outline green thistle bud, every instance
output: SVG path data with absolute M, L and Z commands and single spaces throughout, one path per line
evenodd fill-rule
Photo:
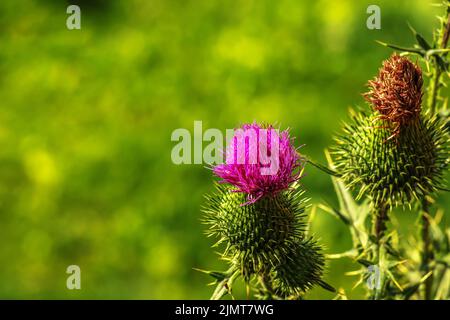
M 442 186 L 442 176 L 449 159 L 448 135 L 443 124 L 434 118 L 418 117 L 408 123 L 401 126 L 395 139 L 389 140 L 392 135 L 392 130 L 385 120 L 380 119 L 378 115 L 367 115 L 363 113 L 353 114 L 353 121 L 345 126 L 344 133 L 336 139 L 337 145 L 333 151 L 336 161 L 337 169 L 341 174 L 348 187 L 359 189 L 358 199 L 366 192 L 375 203 L 385 203 L 391 206 L 404 205 L 410 206 L 412 201 L 431 194 Z
M 208 206 L 203 210 L 205 214 L 204 221 L 210 227 L 206 234 L 219 238 L 217 244 L 225 243 L 226 247 L 223 257 L 239 267 L 243 276 L 248 281 L 252 275 L 265 275 L 270 274 L 273 282 L 273 287 L 284 294 L 302 292 L 319 281 L 322 274 L 324 259 L 319 247 L 310 240 L 304 240 L 304 233 L 305 226 L 304 219 L 305 203 L 307 199 L 303 198 L 303 193 L 296 183 L 289 189 L 271 196 L 267 196 L 254 203 L 243 205 L 247 200 L 245 194 L 233 192 L 231 188 L 216 183 L 217 191 L 213 196 L 207 196 Z
M 285 260 L 278 264 L 274 269 L 274 274 L 272 282 L 274 289 L 279 296 L 285 297 L 294 295 L 298 295 L 306 291 L 316 284 L 322 285 L 321 280 L 325 261 L 323 256 L 320 251 L 322 249 L 311 239 L 307 239 L 289 248 L 290 252 L 285 256 Z
M 209 205 L 205 210 L 205 223 L 210 226 L 207 234 L 219 237 L 219 243 L 227 243 L 226 255 L 239 263 L 245 276 L 260 272 L 268 267 L 272 267 L 280 261 L 289 248 L 296 240 L 301 238 L 304 227 L 302 219 L 305 207 L 303 203 L 307 200 L 301 198 L 303 191 L 285 191 L 273 196 L 262 198 L 253 204 L 243 205 L 246 201 L 246 195 L 232 191 L 231 187 L 216 184 L 217 193 L 212 196 L 207 196 Z

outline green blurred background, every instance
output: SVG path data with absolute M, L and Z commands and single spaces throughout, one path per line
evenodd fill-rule
M 362 104 L 366 81 L 375 75 L 380 64 L 392 52 L 374 43 L 376 39 L 408 46 L 414 41 L 407 27 L 407 20 L 429 39 L 440 10 L 424 0 L 380 1 L 314 1 L 284 0 L 196 1 L 184 0 L 70 1 L 82 7 L 82 29 L 69 31 L 66 27 L 68 1 L 2 0 L 0 4 L 0 298 L 71 298 L 208 299 L 213 288 L 205 286 L 211 280 L 191 268 L 224 269 L 226 265 L 218 260 L 199 220 L 203 194 L 211 191 L 214 178 L 202 165 L 174 165 L 171 161 L 171 132 L 177 128 L 186 128 L 192 132 L 194 119 L 203 121 L 203 128 L 232 128 L 244 122 L 257 121 L 276 122 L 283 128 L 290 127 L 298 145 L 305 144 L 302 152 L 324 163 L 323 149 L 332 144 L 332 134 L 338 131 L 349 107 Z M 349 235 L 339 221 L 318 210 L 313 225 L 314 232 L 329 253 L 342 251 L 350 247 Z M 336 202 L 329 176 L 307 166 L 307 176 L 302 180 L 312 203 Z M 358 267 L 344 260 L 329 264 L 326 278 L 329 283 L 345 289 L 350 298 L 361 298 L 362 290 L 351 290 L 355 278 L 343 274 Z M 66 267 L 72 264 L 80 265 L 82 290 L 66 290 Z M 366 9 L 371 3 L 381 6 L 381 30 L 368 30 Z M 405 231 L 415 230 L 415 218 L 409 211 L 396 213 Z M 309 293 L 309 298 L 329 299 L 333 294 L 318 288 Z M 244 291 L 235 290 L 236 297 L 244 298 Z

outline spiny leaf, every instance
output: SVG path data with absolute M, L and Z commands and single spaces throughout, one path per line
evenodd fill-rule
M 415 37 L 420 47 L 427 51 L 431 49 L 431 45 L 429 44 L 428 43 L 412 26 L 408 23 L 408 26 L 411 31 Z
M 366 267 L 368 267 L 374 265 L 375 263 L 369 261 L 364 259 L 357 259 L 356 261 L 362 265 Z
M 211 271 L 195 268 L 192 269 L 194 270 L 203 273 L 204 273 L 214 278 L 215 279 L 219 282 L 223 280 L 229 276 L 225 273 L 220 271 Z
M 328 259 L 338 259 L 346 257 L 350 258 L 354 258 L 357 254 L 357 250 L 356 249 L 352 249 L 345 252 L 336 254 L 327 254 L 326 257 Z
M 404 52 L 408 52 L 417 54 L 423 57 L 424 56 L 426 52 L 422 49 L 413 48 L 409 47 L 404 47 L 392 44 L 385 43 L 380 41 L 376 40 L 376 42 L 383 46 L 388 47 L 392 49 L 397 50 Z
M 336 292 L 336 289 L 334 287 L 327 283 L 321 280 L 319 280 L 317 284 L 326 290 L 332 292 Z
M 403 288 L 398 282 L 390 270 L 385 270 L 385 272 L 386 272 L 388 276 L 391 280 L 397 287 L 402 293 L 404 289 Z
M 337 172 L 318 163 L 308 158 L 306 162 L 311 164 L 322 171 L 328 174 L 334 176 L 339 177 L 342 175 Z
M 319 205 L 319 209 L 320 208 L 326 212 L 330 213 L 331 214 L 339 219 L 345 223 L 343 224 L 350 225 L 351 225 L 351 221 L 341 212 L 338 209 L 323 205 Z
M 417 284 L 409 286 L 405 288 L 404 288 L 403 292 L 403 296 L 404 300 L 408 300 L 409 299 L 416 293 L 420 286 L 420 284 Z

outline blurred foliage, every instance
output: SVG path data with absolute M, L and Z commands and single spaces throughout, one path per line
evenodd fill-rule
M 380 1 L 382 30 L 368 30 L 366 8 L 373 2 L 345 0 L 337 2 L 284 0 L 196 1 L 156 0 L 98 1 L 3 0 L 0 6 L 0 298 L 76 298 L 207 299 L 212 289 L 205 286 L 205 276 L 191 268 L 220 267 L 199 221 L 203 195 L 213 188 L 211 172 L 200 165 L 174 165 L 171 161 L 171 132 L 178 127 L 193 130 L 193 120 L 202 120 L 204 128 L 232 128 L 244 122 L 257 121 L 277 122 L 283 128 L 290 127 L 302 152 L 325 164 L 323 150 L 331 144 L 332 134 L 339 129 L 350 105 L 362 105 L 366 81 L 375 75 L 381 61 L 390 55 L 390 50 L 376 44 L 375 39 L 407 45 L 412 43 L 406 20 L 427 37 L 437 22 L 434 17 L 440 11 L 423 0 Z M 318 210 L 312 230 L 330 252 L 343 252 L 351 246 L 351 239 L 342 223 Z M 329 177 L 309 165 L 303 184 L 312 203 L 337 203 Z M 351 290 L 353 280 L 344 273 L 357 267 L 349 261 L 334 260 L 329 263 L 326 281 L 338 288 L 342 287 L 350 298 L 362 298 L 362 290 Z M 82 272 L 82 291 L 66 290 L 66 267 L 72 264 L 80 265 Z M 82 13 L 82 30 L 66 30 L 68 2 L 80 4 Z M 416 217 L 405 210 L 397 213 L 403 230 L 416 230 Z M 318 288 L 309 293 L 310 298 L 330 298 L 334 295 Z M 450 203 L 448 199 L 440 203 L 447 209 Z

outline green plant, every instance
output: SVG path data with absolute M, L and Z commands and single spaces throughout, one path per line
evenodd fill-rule
M 364 95 L 373 111 L 358 110 L 352 112 L 351 120 L 344 127 L 343 133 L 336 138 L 336 145 L 332 147 L 333 161 L 329 155 L 329 167 L 325 171 L 332 174 L 340 208 L 334 209 L 328 206 L 320 206 L 326 211 L 337 215 L 349 228 L 353 236 L 353 249 L 345 253 L 331 256 L 335 258 L 350 257 L 362 265 L 357 274 L 361 275 L 357 285 L 368 279 L 367 267 L 376 267 L 379 272 L 378 284 L 368 289 L 368 297 L 372 299 L 448 299 L 450 295 L 449 269 L 450 247 L 450 230 L 439 227 L 442 209 L 433 209 L 439 191 L 447 191 L 443 181 L 449 162 L 449 142 L 447 100 L 440 96 L 440 91 L 448 79 L 449 63 L 447 59 L 447 46 L 450 30 L 450 2 L 445 0 L 442 4 L 447 14 L 439 19 L 441 25 L 435 33 L 433 44 L 429 44 L 418 32 L 410 28 L 417 41 L 415 47 L 407 48 L 385 43 L 380 43 L 401 52 L 401 56 L 395 54 L 383 64 L 377 77 L 369 83 L 370 91 Z M 420 221 L 419 233 L 406 235 L 399 235 L 397 222 L 392 217 L 397 206 L 417 213 Z M 422 72 L 419 66 L 406 59 L 407 55 L 417 55 L 426 67 L 425 77 L 429 78 L 426 91 L 428 95 L 426 107 L 422 107 Z M 365 198 L 361 206 L 355 202 Z M 356 192 L 355 200 L 349 190 Z
M 450 35 L 450 1 L 446 0 L 442 4 L 447 14 L 439 19 L 440 25 L 434 36 L 434 40 L 431 45 L 417 31 L 410 27 L 417 42 L 411 49 L 385 43 L 381 44 L 399 51 L 385 61 L 377 76 L 369 84 L 369 91 L 364 95 L 371 109 L 351 111 L 351 119 L 344 126 L 343 132 L 336 137 L 334 146 L 327 152 L 328 166 L 324 166 L 293 152 L 285 135 L 284 162 L 288 163 L 273 180 L 255 176 L 255 167 L 226 164 L 215 169 L 216 174 L 221 177 L 229 186 L 217 185 L 217 193 L 207 198 L 208 204 L 205 208 L 205 223 L 209 226 L 208 235 L 218 237 L 217 245 L 226 247 L 220 256 L 231 264 L 227 272 L 204 271 L 216 279 L 217 288 L 212 298 L 218 299 L 231 292 L 233 281 L 242 276 L 246 283 L 256 291 L 256 297 L 268 299 L 301 298 L 304 292 L 316 284 L 333 291 L 332 287 L 321 280 L 325 259 L 351 258 L 362 266 L 352 274 L 360 275 L 355 287 L 368 282 L 367 298 L 372 299 L 450 299 L 450 229 L 440 225 L 443 210 L 434 206 L 439 192 L 448 192 L 444 179 L 450 161 L 449 146 L 449 119 L 446 99 L 441 96 L 440 90 L 448 82 L 449 67 L 447 43 Z M 297 182 L 301 175 L 304 160 L 331 175 L 339 204 L 338 208 L 323 203 L 320 208 L 340 219 L 350 231 L 353 247 L 346 252 L 324 256 L 319 246 L 306 232 L 304 218 L 306 200 Z M 406 235 L 399 234 L 394 212 L 400 209 L 416 212 L 418 219 L 418 232 Z M 420 66 L 409 59 L 409 55 L 417 55 L 426 69 L 423 73 Z M 427 104 L 423 104 L 423 74 L 426 78 Z
M 233 282 L 242 276 L 248 288 L 252 288 L 257 298 L 264 299 L 298 299 L 314 285 L 320 285 L 326 289 L 334 291 L 332 287 L 321 280 L 325 262 L 321 247 L 306 231 L 305 212 L 307 200 L 298 182 L 303 173 L 303 160 L 294 147 L 287 131 L 278 134 L 272 127 L 268 127 L 270 140 L 262 138 L 264 128 L 256 124 L 243 126 L 243 131 L 236 131 L 233 141 L 243 137 L 243 145 L 231 144 L 227 149 L 227 162 L 214 168 L 216 175 L 222 178 L 222 184 L 216 183 L 216 193 L 206 196 L 203 222 L 208 226 L 207 235 L 217 239 L 215 246 L 224 246 L 221 256 L 231 267 L 225 272 L 202 271 L 215 278 L 216 288 L 211 298 L 218 299 L 232 292 Z M 261 149 L 267 150 L 269 155 L 277 151 L 280 156 L 276 159 L 278 166 L 277 171 L 269 175 L 262 174 L 260 170 L 265 167 L 258 158 L 257 162 L 251 164 L 247 157 L 240 162 L 235 158 L 241 149 L 244 156 Z M 256 146 L 246 142 L 245 138 L 255 132 Z

